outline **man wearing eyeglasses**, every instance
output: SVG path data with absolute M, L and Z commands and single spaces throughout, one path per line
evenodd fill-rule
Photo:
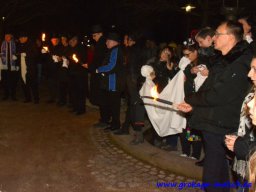
M 192 116 L 190 122 L 194 128 L 195 126 L 202 131 L 205 142 L 205 160 L 203 170 L 203 182 L 210 184 L 210 187 L 206 188 L 206 191 L 211 192 L 229 192 L 231 188 L 225 187 L 219 187 L 213 186 L 217 183 L 222 183 L 229 182 L 229 175 L 228 162 L 226 158 L 226 149 L 224 145 L 224 138 L 226 134 L 230 134 L 237 131 L 239 123 L 240 111 L 243 100 L 246 95 L 247 91 L 251 85 L 247 77 L 249 71 L 252 54 L 247 42 L 243 41 L 243 31 L 242 27 L 238 22 L 226 21 L 221 24 L 217 29 L 214 38 L 214 48 L 220 51 L 222 55 L 219 59 L 220 64 L 213 66 L 213 70 L 222 66 L 222 70 L 215 70 L 215 72 L 210 72 L 208 77 L 198 92 L 185 98 L 185 102 L 178 105 L 178 109 L 186 113 L 191 112 Z

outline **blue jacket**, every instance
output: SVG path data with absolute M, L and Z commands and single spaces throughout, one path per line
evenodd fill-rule
M 120 85 L 122 84 L 123 80 L 124 62 L 123 64 L 124 59 L 123 57 L 123 53 L 120 46 L 118 46 L 111 48 L 109 54 L 107 54 L 106 60 L 106 64 L 98 68 L 98 72 L 100 73 L 101 77 L 101 88 L 110 91 L 120 91 L 121 89 Z

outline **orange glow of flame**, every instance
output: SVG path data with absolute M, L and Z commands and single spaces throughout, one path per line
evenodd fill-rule
M 151 96 L 155 99 L 156 99 L 160 96 L 159 95 L 157 91 L 157 86 L 154 86 L 151 90 Z
M 45 49 L 48 53 L 48 50 L 49 52 L 48 47 L 44 46 L 43 49 Z
M 76 55 L 76 53 L 75 55 L 74 53 L 72 57 L 75 62 L 78 63 L 79 61 Z
M 42 35 L 42 40 L 44 43 L 46 36 L 46 34 L 44 32 Z

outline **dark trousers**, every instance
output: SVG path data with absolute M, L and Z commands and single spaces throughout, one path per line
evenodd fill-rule
M 105 123 L 109 123 L 111 120 L 111 112 L 109 108 L 110 108 L 109 105 L 105 105 L 101 104 L 99 105 L 100 119 L 99 121 Z
M 1 71 L 2 77 L 2 83 L 4 91 L 4 97 L 7 98 L 10 96 L 14 99 L 16 99 L 16 89 L 19 76 L 19 72 L 15 71 L 3 70 Z
M 144 126 L 145 114 L 145 108 L 141 99 L 139 93 L 137 86 L 137 81 L 129 78 L 131 78 L 128 74 L 126 82 L 128 93 L 128 98 L 129 96 L 128 102 L 129 100 L 128 107 L 128 111 L 127 115 L 130 115 L 130 121 L 135 131 L 141 131 L 142 127 Z
M 121 93 L 117 91 L 107 91 L 107 102 L 109 104 L 104 106 L 106 107 L 105 109 L 107 114 L 110 114 L 111 118 L 111 127 L 114 129 L 119 129 L 120 127 L 120 116 L 121 98 Z
M 177 147 L 178 139 L 178 134 L 174 134 L 176 135 L 170 135 L 166 137 L 166 143 L 171 146 L 173 147 Z
M 86 92 L 88 85 L 88 78 L 87 74 L 79 73 L 77 73 L 72 75 L 71 80 L 72 102 L 73 110 L 77 112 L 86 112 Z
M 124 131 L 128 131 L 129 129 L 130 124 L 131 126 L 131 110 L 129 106 L 129 102 L 128 100 L 128 105 L 125 115 L 125 119 L 123 123 L 122 124 L 122 128 Z
M 40 101 L 39 100 L 38 83 L 38 78 L 35 76 L 31 76 L 33 75 L 26 74 L 26 82 L 25 84 L 23 80 L 21 81 L 22 83 L 22 87 L 24 94 L 25 100 L 30 101 L 31 99 L 31 92 L 32 94 L 33 100 L 36 102 Z
M 69 95 L 69 78 L 68 69 L 64 68 L 61 68 L 59 71 L 59 78 L 58 87 L 59 85 L 58 90 L 58 104 L 64 105 L 67 104 L 68 99 Z
M 223 188 L 218 188 L 213 186 L 215 183 L 220 183 L 229 182 L 229 172 L 228 161 L 226 158 L 226 148 L 224 144 L 224 135 L 220 135 L 204 131 L 203 130 L 203 134 L 205 145 L 205 157 L 203 171 L 203 182 L 211 184 L 212 186 L 213 187 L 207 187 L 206 190 L 208 192 L 229 192 L 230 190 L 229 188 L 221 187 Z
M 56 100 L 58 88 L 58 81 L 57 77 L 49 76 L 47 78 L 47 84 L 49 92 L 49 99 L 50 101 L 54 101 L 55 102 Z
M 59 95 L 58 103 L 61 104 L 67 104 L 68 94 L 68 82 L 62 82 L 64 81 L 60 82 L 59 83 L 59 91 L 58 95 Z
M 184 129 L 180 136 L 181 137 L 181 141 L 182 153 L 188 155 L 186 156 L 191 156 L 197 158 L 195 159 L 200 159 L 202 147 L 202 141 L 188 141 L 188 139 L 186 137 L 186 129 Z M 192 150 L 191 152 L 191 148 L 192 146 Z

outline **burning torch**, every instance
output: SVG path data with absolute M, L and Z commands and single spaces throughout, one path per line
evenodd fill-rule
M 162 99 L 159 98 L 159 95 L 157 91 L 157 86 L 154 86 L 151 90 L 151 96 L 141 96 L 141 98 L 149 99 L 162 103 L 169 105 L 174 107 L 174 103 L 173 102 Z

